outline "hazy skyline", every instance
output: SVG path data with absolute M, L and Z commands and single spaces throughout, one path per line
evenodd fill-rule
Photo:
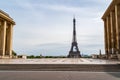
M 38 55 L 42 54 L 43 55 L 68 55 L 69 50 L 70 50 L 72 39 L 72 34 L 73 24 L 72 20 L 75 14 L 76 19 L 77 37 L 77 41 L 79 45 L 79 48 L 82 54 L 90 54 L 99 53 L 99 49 L 102 49 L 103 54 L 104 52 L 104 26 L 103 22 L 101 19 L 102 16 L 105 11 L 112 0 L 2 0 L 4 1 L 0 1 L 0 9 L 4 11 L 10 15 L 14 20 L 17 24 L 14 26 L 13 45 L 13 50 L 19 54 L 23 54 L 32 55 L 30 54 Z

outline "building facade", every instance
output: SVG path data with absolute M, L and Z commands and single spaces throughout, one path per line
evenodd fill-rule
M 11 17 L 6 13 L 1 10 L 0 11 L 0 58 L 12 58 L 12 41 L 13 31 L 13 27 L 15 24 L 15 23 Z
M 102 18 L 104 22 L 104 32 L 105 44 L 105 48 L 106 58 L 110 59 L 115 58 L 117 58 L 117 55 L 120 54 L 120 0 L 112 0 L 111 4 L 109 6 L 102 17 Z

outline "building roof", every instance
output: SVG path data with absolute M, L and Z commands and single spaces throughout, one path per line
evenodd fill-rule
M 10 22 L 15 25 L 15 23 L 11 17 L 5 12 L 1 10 L 0 11 L 0 18 L 4 19 Z
M 107 9 L 102 17 L 102 19 L 106 18 L 106 15 L 107 17 L 110 13 L 110 11 L 114 10 L 116 4 L 120 4 L 120 0 L 113 0 Z

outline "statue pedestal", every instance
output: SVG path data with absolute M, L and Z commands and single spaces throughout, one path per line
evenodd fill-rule
M 111 54 L 110 57 L 110 59 L 117 59 L 117 55 L 115 54 Z
M 117 54 L 118 60 L 120 60 L 120 54 Z

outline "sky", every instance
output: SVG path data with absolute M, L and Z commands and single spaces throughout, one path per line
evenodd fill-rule
M 0 9 L 7 13 L 13 18 L 16 23 L 14 27 L 13 40 L 13 47 L 14 51 L 18 54 L 33 55 L 39 55 L 41 54 L 45 56 L 47 55 L 50 56 L 59 56 L 63 55 L 64 56 L 68 55 L 69 51 L 71 47 L 72 40 L 73 20 L 74 15 L 76 19 L 77 39 L 78 45 L 81 52 L 81 54 L 87 55 L 94 54 L 99 54 L 99 50 L 101 49 L 103 54 L 104 54 L 104 27 L 103 22 L 101 18 L 107 8 L 111 2 L 113 0 L 1 0 L 0 3 Z

